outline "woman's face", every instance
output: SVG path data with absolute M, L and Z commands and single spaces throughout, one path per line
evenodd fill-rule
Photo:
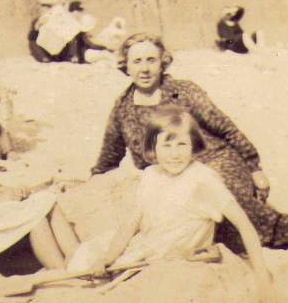
M 145 41 L 132 45 L 128 51 L 127 58 L 127 70 L 128 74 L 132 77 L 133 81 L 137 88 L 145 92 L 151 92 L 158 87 L 162 71 L 161 63 L 161 53 L 158 47 L 155 46 L 151 41 Z

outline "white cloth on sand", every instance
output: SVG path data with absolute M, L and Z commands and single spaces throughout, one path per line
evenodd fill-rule
M 46 216 L 56 202 L 55 194 L 47 191 L 42 191 L 32 195 L 27 199 L 23 201 L 12 201 L 4 202 L 0 203 L 0 253 L 11 246 L 27 234 Z

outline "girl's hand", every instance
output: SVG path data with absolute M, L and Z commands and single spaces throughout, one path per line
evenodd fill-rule
M 260 301 L 258 302 L 263 303 L 277 303 L 275 289 L 274 291 L 273 282 L 271 276 L 268 275 L 268 273 L 267 271 L 267 275 L 263 274 L 259 277 L 258 275 L 257 284 Z
M 106 272 L 105 268 L 105 264 L 104 260 L 100 259 L 99 259 L 92 265 L 91 270 L 92 275 L 96 277 L 100 277 L 104 275 Z

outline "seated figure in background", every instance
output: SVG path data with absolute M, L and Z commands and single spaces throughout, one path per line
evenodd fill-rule
M 239 23 L 243 17 L 244 13 L 244 8 L 237 6 L 227 7 L 223 9 L 223 15 L 217 25 L 217 29 L 218 35 L 220 39 L 216 40 L 216 44 L 220 50 L 230 50 L 234 52 L 243 54 L 252 51 L 256 50 L 264 45 L 263 38 L 263 32 L 259 31 L 252 33 L 251 37 L 246 33 L 243 30 Z
M 95 26 L 96 22 L 95 18 L 89 14 L 84 13 L 80 1 L 75 1 L 68 4 L 65 0 L 39 0 L 40 8 L 40 17 L 33 21 L 28 37 L 30 50 L 33 57 L 40 62 L 53 62 L 70 61 L 74 63 L 84 63 L 84 53 L 85 49 L 84 45 L 90 42 L 85 38 L 85 34 Z M 90 45 L 85 48 L 93 47 Z
M 86 62 L 92 63 L 102 59 L 110 60 L 115 61 L 116 59 L 114 53 L 118 50 L 124 39 L 126 35 L 126 24 L 125 20 L 121 17 L 114 17 L 111 22 L 98 33 L 94 35 L 92 33 L 85 35 L 89 38 L 90 46 L 91 44 L 95 47 L 90 47 L 86 50 L 85 54 L 85 58 Z M 96 47 L 95 46 L 102 46 L 102 48 Z
M 6 160 L 8 156 L 8 154 L 12 151 L 13 147 L 12 141 L 9 128 L 10 128 L 10 124 L 13 114 L 13 106 L 12 97 L 15 93 L 14 91 L 5 87 L 0 86 L 0 159 L 2 160 Z M 0 171 L 4 171 L 0 167 Z

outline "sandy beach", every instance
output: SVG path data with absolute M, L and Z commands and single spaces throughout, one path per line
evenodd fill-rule
M 53 63 L 45 64 L 36 62 L 28 56 L 0 59 L 0 85 L 14 90 L 13 103 L 15 126 L 13 135 L 18 145 L 19 152 L 7 172 L 0 175 L 0 183 L 5 184 L 11 182 L 18 170 L 21 186 L 26 186 L 52 178 L 58 181 L 76 180 L 85 181 L 89 178 L 90 168 L 94 163 L 99 152 L 108 115 L 117 97 L 131 81 L 116 69 L 112 62 L 102 61 L 92 64 Z M 174 55 L 174 61 L 168 72 L 177 78 L 192 80 L 205 89 L 212 100 L 230 117 L 255 145 L 260 153 L 262 166 L 270 181 L 271 187 L 269 203 L 288 214 L 288 192 L 286 184 L 288 169 L 286 151 L 288 147 L 288 107 L 286 103 L 286 97 L 288 93 L 287 79 L 288 61 L 288 51 L 284 49 L 268 49 L 260 53 L 254 53 L 247 55 L 239 55 L 229 52 L 222 53 L 212 49 L 204 49 L 192 51 L 177 51 Z M 75 302 L 175 302 L 184 303 L 192 302 L 187 279 L 195 269 L 195 265 L 176 263 L 167 264 L 165 274 L 162 263 L 145 270 L 140 278 L 129 280 L 128 286 L 118 287 L 107 296 L 93 294 L 93 289 L 77 287 L 71 291 L 66 287 L 48 288 L 42 291 L 37 291 L 35 297 L 6 299 L 11 302 L 52 302 Z M 251 289 L 248 278 L 238 291 L 239 295 L 231 296 L 232 292 L 223 292 L 222 286 L 218 288 L 215 283 L 208 279 L 204 284 L 198 284 L 198 290 L 204 287 L 218 291 L 207 292 L 207 297 L 203 297 L 196 302 L 245 302 L 256 302 L 252 294 L 248 299 L 247 295 Z M 128 169 L 133 165 L 127 156 L 122 165 Z M 288 302 L 282 287 L 279 302 Z M 199 276 L 206 276 L 211 268 L 198 271 Z M 235 257 L 241 271 L 246 270 L 241 260 Z M 224 275 L 228 280 L 231 273 L 228 268 Z M 287 281 L 288 275 L 283 271 L 281 277 Z M 155 284 L 163 285 L 155 292 Z M 284 256 L 281 264 L 288 264 Z M 172 284 L 174 291 L 168 289 Z M 276 259 L 267 257 L 270 261 Z M 116 298 L 126 298 L 121 301 Z M 16 167 L 23 167 L 20 171 Z

